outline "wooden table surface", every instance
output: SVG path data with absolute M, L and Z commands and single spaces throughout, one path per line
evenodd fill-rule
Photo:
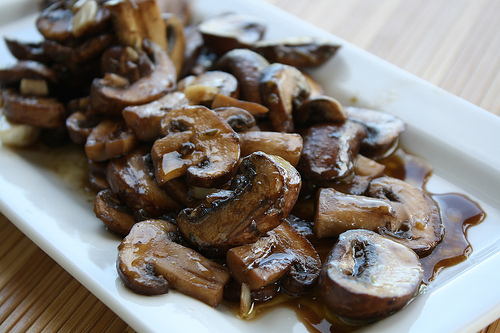
M 422 78 L 495 114 L 500 116 L 500 0 L 283 0 L 266 0 L 271 3 L 368 51 Z M 0 331 L 29 332 L 131 332 L 132 329 L 43 252 L 2 215 L 0 215 Z M 480 332 L 500 332 L 500 319 Z

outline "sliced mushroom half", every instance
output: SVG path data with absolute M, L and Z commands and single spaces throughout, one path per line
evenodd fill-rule
M 230 190 L 217 191 L 207 197 L 203 203 L 194 208 L 184 209 L 178 216 L 177 223 L 183 237 L 196 247 L 204 251 L 224 254 L 229 248 L 253 242 L 265 233 L 279 225 L 283 217 L 287 216 L 298 198 L 301 184 L 300 175 L 288 162 L 279 157 L 257 152 L 243 159 L 240 166 L 239 174 L 232 180 Z
M 153 295 L 166 293 L 170 287 L 199 300 L 215 308 L 222 301 L 224 288 L 230 278 L 230 274 L 226 268 L 191 249 L 176 243 L 177 229 L 174 224 L 161 220 L 147 220 L 138 223 L 134 226 L 129 234 L 120 244 L 117 262 L 117 269 L 121 279 L 127 287 L 140 294 Z
M 205 107 L 199 106 L 189 106 L 172 110 L 165 115 L 161 122 L 161 127 L 164 137 L 155 141 L 152 150 L 152 156 L 155 167 L 156 178 L 160 185 L 172 179 L 186 174 L 188 183 L 195 186 L 208 187 L 218 186 L 228 181 L 237 172 L 237 166 L 240 156 L 240 148 L 237 135 L 224 119 L 215 112 Z
M 146 104 L 161 97 L 175 88 L 176 80 L 176 71 L 173 63 L 165 51 L 155 43 L 145 40 L 144 47 L 153 57 L 155 65 L 152 72 L 148 75 L 143 77 L 131 84 L 126 83 L 122 84 L 111 83 L 106 78 L 100 79 L 95 79 L 92 84 L 90 95 L 92 108 L 99 112 L 114 115 L 121 115 L 122 110 L 128 106 Z
M 383 177 L 372 180 L 366 195 L 376 198 L 384 200 L 390 204 L 394 209 L 398 211 L 399 217 L 395 223 L 389 223 L 378 230 L 379 233 L 409 247 L 422 257 L 430 253 L 442 239 L 444 232 L 444 228 L 438 207 L 432 198 L 421 189 L 399 179 L 390 177 Z
M 311 92 L 311 87 L 308 81 L 302 73 L 295 67 L 278 63 L 274 63 L 265 68 L 262 73 L 259 86 L 263 104 L 269 108 L 269 117 L 275 130 L 282 132 L 295 132 L 293 117 L 293 111 L 299 108 L 304 100 L 308 98 Z
M 233 248 L 229 250 L 226 257 L 227 263 L 232 275 L 238 282 L 247 284 L 253 291 L 278 281 L 286 292 L 294 295 L 306 293 L 316 284 L 321 268 L 320 257 L 310 242 L 290 225 L 287 221 L 283 220 L 281 224 L 267 233 L 254 243 Z
M 269 62 L 263 57 L 257 53 L 247 49 L 234 49 L 225 54 L 216 62 L 215 67 L 219 70 L 226 71 L 234 75 L 237 79 L 240 86 L 241 99 L 247 101 L 262 104 L 259 85 L 261 75 L 264 69 L 269 66 Z
M 225 13 L 206 20 L 201 23 L 198 28 L 202 35 L 206 45 L 220 55 L 237 48 L 247 48 L 254 43 L 262 39 L 266 29 L 266 26 L 261 18 L 251 15 L 235 13 Z
M 329 181 L 342 178 L 348 176 L 352 173 L 354 166 L 354 162 L 359 150 L 362 141 L 366 135 L 365 128 L 361 125 L 354 122 L 347 121 L 343 123 L 323 123 L 314 125 L 305 130 L 303 134 L 304 145 L 301 160 L 299 161 L 298 168 L 301 173 L 310 179 L 320 181 Z
M 270 62 L 274 62 L 281 63 L 297 67 L 317 67 L 323 64 L 330 59 L 331 59 L 340 47 L 338 43 L 313 37 L 295 37 L 293 38 L 286 38 L 279 40 L 262 40 L 257 42 L 252 45 L 252 49 L 261 54 Z
M 403 308 L 417 293 L 423 277 L 423 270 L 417 256 L 411 249 L 373 232 L 365 230 L 352 230 L 342 234 L 326 259 L 319 279 L 321 295 L 325 303 L 330 310 L 345 320 L 357 323 L 365 323 L 377 320 L 387 316 Z
M 406 129 L 406 123 L 397 116 L 384 112 L 368 109 L 352 107 L 346 107 L 349 119 L 359 123 L 367 128 L 367 136 L 362 143 L 360 152 L 365 156 L 373 158 L 378 158 L 383 157 L 392 152 L 397 145 L 399 137 Z

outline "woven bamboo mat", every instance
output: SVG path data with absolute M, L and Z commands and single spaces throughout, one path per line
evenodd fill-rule
M 339 36 L 412 73 L 495 114 L 500 115 L 500 32 L 500 0 L 320 0 L 267 0 L 272 3 L 297 16 Z M 4 216 L 0 214 L 0 332 L 10 331 L 19 332 L 132 332 L 131 328 L 104 305 L 12 225 Z M 480 332 L 485 333 L 500 332 L 500 321 L 496 321 Z

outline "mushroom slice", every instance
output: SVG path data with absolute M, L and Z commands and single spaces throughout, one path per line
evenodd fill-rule
M 325 303 L 330 310 L 345 320 L 357 323 L 364 323 L 374 321 L 387 316 L 403 308 L 417 293 L 423 277 L 423 270 L 418 258 L 411 249 L 373 232 L 365 230 L 352 230 L 342 234 L 328 256 L 325 262 L 319 278 L 320 292 Z
M 67 64 L 78 64 L 93 60 L 101 54 L 113 41 L 113 34 L 104 34 L 86 39 L 83 43 L 73 46 L 66 46 L 56 41 L 46 40 L 42 41 L 42 46 L 46 55 L 54 62 Z
M 151 41 L 165 51 L 167 51 L 167 47 L 166 26 L 156 1 L 154 0 L 147 0 L 133 1 L 129 0 L 121 1 L 107 1 L 104 6 L 111 12 L 114 30 L 117 34 L 118 39 L 121 45 L 129 46 L 137 50 L 141 49 L 145 40 Z
M 258 41 L 252 45 L 252 49 L 261 54 L 270 62 L 281 63 L 297 67 L 317 67 L 323 64 L 330 59 L 337 51 L 340 47 L 340 45 L 331 41 L 312 37 L 295 37 L 291 38 L 286 38 L 279 40 Z
M 140 146 L 128 154 L 110 160 L 107 166 L 106 173 L 106 178 L 113 193 L 117 195 L 121 202 L 134 212 L 136 220 L 139 216 L 150 217 L 157 217 L 170 212 L 178 212 L 181 208 L 178 203 L 160 188 L 155 179 L 152 165 L 149 154 L 150 148 L 147 146 Z
M 164 50 L 155 43 L 145 40 L 144 47 L 154 58 L 155 65 L 152 72 L 148 75 L 141 78 L 132 84 L 118 85 L 110 85 L 106 78 L 93 80 L 90 95 L 92 108 L 101 113 L 106 113 L 112 115 L 121 115 L 122 110 L 126 107 L 132 105 L 139 105 L 148 103 L 161 97 L 175 88 L 176 78 L 176 71 L 174 65 Z
M 235 107 L 243 109 L 247 111 L 255 117 L 261 117 L 268 113 L 268 108 L 260 104 L 252 102 L 240 100 L 226 95 L 221 94 L 217 94 L 214 98 L 211 107 L 213 109 L 225 107 Z
M 212 109 L 228 123 L 235 132 L 243 132 L 248 130 L 254 127 L 256 123 L 256 121 L 252 114 L 245 110 L 237 107 L 223 107 L 214 109 Z
M 117 156 L 125 154 L 133 150 L 138 145 L 138 141 L 132 130 L 128 129 L 122 120 L 109 119 L 105 119 L 92 129 L 85 143 L 85 152 L 89 160 L 96 161 L 105 161 Z
M 204 202 L 194 208 L 186 208 L 178 215 L 177 222 L 180 231 L 184 238 L 201 250 L 216 253 L 223 253 L 232 247 L 250 243 L 256 241 L 262 235 L 279 225 L 283 217 L 287 216 L 298 198 L 301 184 L 300 175 L 288 162 L 279 157 L 257 152 L 243 159 L 240 165 L 239 173 L 231 182 L 230 190 L 217 191 L 207 197 Z
M 179 78 L 182 71 L 184 64 L 185 39 L 184 36 L 184 28 L 183 24 L 179 18 L 175 14 L 171 13 L 161 13 L 166 27 L 167 47 L 167 52 L 175 65 L 178 76 Z
M 64 1 L 54 3 L 54 4 L 44 9 L 38 16 L 36 20 L 36 26 L 38 30 L 45 38 L 49 40 L 64 41 L 70 39 L 72 36 L 72 27 L 71 22 L 73 17 L 73 13 L 72 9 L 64 7 Z
M 127 107 L 122 111 L 122 115 L 128 127 L 132 129 L 139 140 L 146 141 L 153 141 L 161 137 L 160 126 L 161 120 L 169 110 L 181 107 L 190 103 L 182 92 L 171 92 L 156 100 L 146 104 L 135 106 L 131 106 Z
M 269 62 L 263 57 L 257 53 L 247 49 L 235 49 L 224 54 L 216 63 L 214 68 L 231 73 L 237 78 L 240 88 L 241 99 L 247 101 L 259 104 L 262 104 L 259 85 L 261 75 L 264 69 L 269 66 Z
M 209 71 L 197 76 L 193 75 L 186 77 L 177 83 L 177 90 L 183 92 L 190 101 L 195 104 L 211 105 L 214 98 L 219 94 L 227 95 L 234 98 L 238 97 L 239 88 L 237 79 L 229 73 L 220 71 Z
M 313 227 L 314 235 L 318 238 L 333 237 L 337 237 L 343 232 L 354 229 L 364 229 L 373 231 L 377 231 L 389 224 L 394 224 L 399 217 L 396 210 L 385 200 L 358 195 L 351 195 L 340 192 L 332 188 L 320 188 L 317 194 L 317 205 L 315 218 Z
M 215 112 L 205 107 L 200 106 L 189 106 L 172 110 L 165 115 L 161 122 L 162 133 L 166 136 L 156 141 L 152 149 L 152 156 L 155 167 L 156 178 L 160 185 L 174 178 L 185 174 L 189 184 L 204 187 L 216 187 L 228 181 L 237 172 L 237 164 L 240 157 L 240 149 L 237 135 L 227 123 Z
M 88 137 L 92 131 L 100 122 L 98 117 L 94 117 L 89 115 L 83 111 L 77 111 L 69 115 L 66 119 L 66 126 L 70 139 L 75 143 L 80 145 L 84 145 L 87 141 Z
M 348 116 L 347 112 L 340 102 L 331 97 L 322 94 L 309 97 L 309 98 L 304 101 L 299 109 L 294 112 L 293 116 L 296 127 L 303 127 L 306 125 L 325 122 L 343 122 L 347 120 Z
M 289 224 L 285 219 L 281 224 L 267 233 L 254 243 L 231 248 L 227 253 L 226 260 L 233 277 L 237 282 L 248 284 L 253 291 L 280 280 L 282 288 L 288 293 L 296 295 L 308 292 L 316 282 L 321 269 L 321 261 L 319 256 L 312 244 Z
M 245 132 L 239 133 L 241 152 L 241 156 L 244 157 L 258 151 L 261 151 L 271 155 L 276 155 L 281 157 L 288 161 L 292 166 L 296 166 L 301 156 L 303 145 L 302 137 L 296 133 L 286 133 L 267 131 L 249 131 Z
M 377 162 L 360 154 L 355 157 L 353 173 L 352 177 L 348 177 L 334 182 L 331 186 L 340 191 L 347 194 L 364 195 L 369 186 L 370 182 L 374 179 L 383 176 L 386 169 L 385 165 Z M 327 182 L 323 182 L 324 185 Z
M 195 251 L 174 242 L 177 237 L 176 226 L 166 221 L 160 220 L 147 220 L 138 223 L 134 226 L 129 234 L 120 244 L 117 262 L 117 269 L 120 277 L 127 287 L 140 294 L 153 295 L 166 293 L 170 286 L 182 293 L 197 299 L 215 308 L 222 301 L 224 288 L 230 278 L 230 274 L 225 267 L 206 258 Z
M 398 139 L 402 132 L 404 132 L 406 128 L 406 123 L 396 116 L 391 114 L 375 110 L 352 107 L 346 107 L 349 119 L 359 123 L 367 128 L 367 137 L 363 140 L 360 151 L 365 157 L 378 158 L 386 156 L 397 146 Z
M 342 178 L 351 174 L 354 167 L 354 162 L 359 150 L 362 141 L 366 135 L 364 127 L 357 123 L 348 121 L 343 123 L 327 123 L 317 124 L 310 127 L 303 133 L 304 144 L 301 159 L 298 164 L 298 168 L 301 173 L 310 179 L 320 181 L 328 181 Z
M 441 218 L 438 206 L 423 190 L 399 179 L 390 177 L 380 177 L 372 181 L 366 195 L 376 198 L 384 200 L 390 204 L 394 209 L 398 211 L 399 217 L 394 223 L 388 223 L 383 227 L 378 230 L 379 233 L 409 247 L 422 257 L 430 253 L 442 239 L 444 232 L 444 227 Z
M 0 83 L 14 83 L 19 82 L 23 79 L 39 79 L 46 80 L 53 83 L 57 83 L 59 80 L 58 73 L 51 69 L 42 63 L 36 61 L 28 60 L 20 60 L 13 66 L 9 68 L 0 70 Z
M 297 68 L 290 66 L 277 63 L 274 63 L 263 70 L 259 85 L 263 104 L 269 108 L 269 117 L 275 130 L 282 132 L 294 132 L 293 111 L 299 108 L 304 100 L 311 94 L 311 88 L 308 81 L 305 77 Z
M 79 6 L 73 5 L 74 14 L 71 23 L 71 27 L 72 35 L 76 38 L 80 38 L 100 33 L 110 26 L 112 18 L 109 10 L 98 3 L 103 1 L 90 0 L 86 0 Z
M 26 43 L 4 37 L 5 42 L 8 49 L 13 56 L 17 59 L 22 61 L 25 60 L 29 60 L 44 63 L 48 62 L 48 58 L 44 51 L 42 47 L 42 43 Z
M 206 45 L 218 54 L 221 55 L 231 50 L 239 48 L 247 48 L 257 41 L 261 40 L 265 32 L 266 27 L 262 19 L 258 17 L 250 15 L 237 13 L 225 13 L 206 20 L 201 23 L 198 28 L 202 35 Z
M 130 210 L 120 202 L 118 198 L 109 189 L 105 189 L 98 192 L 94 201 L 94 213 L 106 226 L 109 230 L 118 234 L 118 235 L 125 236 L 129 233 L 131 229 L 136 222 L 134 219 Z
M 44 97 L 24 97 L 12 90 L 5 90 L 2 94 L 4 105 L 3 109 L 6 116 L 9 121 L 17 123 L 31 125 L 35 127 L 48 129 L 64 127 L 66 116 L 66 111 L 64 105 L 54 98 Z

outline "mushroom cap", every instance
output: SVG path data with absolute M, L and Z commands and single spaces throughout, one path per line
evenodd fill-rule
M 337 242 L 330 252 L 321 271 L 319 283 L 322 297 L 329 309 L 345 320 L 356 322 L 368 322 L 380 319 L 391 314 L 405 306 L 417 292 L 423 277 L 423 271 L 417 255 L 409 248 L 371 231 L 358 229 L 348 231 L 340 235 Z
M 288 215 L 297 200 L 301 184 L 300 174 L 289 163 L 280 157 L 266 154 L 262 152 L 256 152 L 244 158 L 241 162 L 239 172 L 232 180 L 230 190 L 217 191 L 206 198 L 204 202 L 194 208 L 189 208 L 182 210 L 177 219 L 179 229 L 184 238 L 197 248 L 205 252 L 218 253 L 224 254 L 229 248 L 253 242 L 265 233 L 280 224 L 282 218 Z
M 240 154 L 238 136 L 222 117 L 215 112 L 203 106 L 188 106 L 172 110 L 165 115 L 161 122 L 161 131 L 165 136 L 155 141 L 152 150 L 152 154 L 157 181 L 162 184 L 171 179 L 186 174 L 187 182 L 195 186 L 208 187 L 216 187 L 228 181 L 236 173 Z

